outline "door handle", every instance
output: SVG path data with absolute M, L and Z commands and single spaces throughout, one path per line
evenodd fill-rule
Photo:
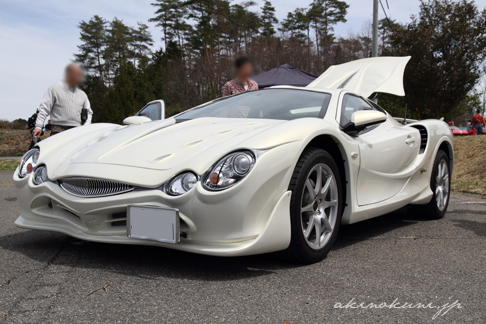
M 411 145 L 415 143 L 416 139 L 414 138 L 407 138 L 405 141 L 405 142 L 407 145 Z

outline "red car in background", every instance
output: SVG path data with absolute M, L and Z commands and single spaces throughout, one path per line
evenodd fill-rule
M 450 126 L 451 131 L 454 136 L 461 136 L 473 134 L 466 130 L 463 130 L 455 126 Z
M 480 134 L 474 134 L 475 130 L 474 129 L 470 129 L 469 131 L 468 129 L 468 134 L 471 135 L 482 135 Z M 483 136 L 484 135 L 486 135 L 486 131 L 484 128 L 482 131 Z
M 472 129 L 468 131 L 469 135 L 474 135 L 474 130 Z M 483 129 L 482 132 L 483 135 L 486 135 L 486 130 Z M 481 134 L 477 134 L 475 135 L 479 135 Z

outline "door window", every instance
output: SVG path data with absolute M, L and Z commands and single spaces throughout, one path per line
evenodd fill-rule
M 368 102 L 361 98 L 357 96 L 349 94 L 345 94 L 341 111 L 340 125 L 343 127 L 351 121 L 351 117 L 353 113 L 362 110 L 375 110 Z
M 387 114 L 387 112 L 377 104 L 374 102 L 370 100 L 369 101 L 369 102 L 374 109 L 375 110 L 379 111 L 385 114 Z
M 145 116 L 151 119 L 152 120 L 160 120 L 161 118 L 161 110 L 160 103 L 156 103 L 150 104 L 145 107 L 137 113 L 137 116 Z

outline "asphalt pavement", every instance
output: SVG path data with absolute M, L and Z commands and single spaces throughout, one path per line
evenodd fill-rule
M 234 258 L 219 258 L 198 255 L 154 247 L 128 246 L 83 242 L 60 233 L 26 230 L 15 227 L 14 222 L 18 215 L 18 203 L 12 180 L 12 172 L 0 172 L 0 323 L 486 323 L 486 200 L 457 194 L 452 194 L 448 212 L 443 220 L 429 221 L 402 211 L 342 228 L 334 248 L 323 262 L 306 266 L 290 263 L 276 254 Z

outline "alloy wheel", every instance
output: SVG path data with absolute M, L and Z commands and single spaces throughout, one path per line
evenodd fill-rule
M 447 203 L 450 183 L 449 178 L 449 168 L 445 160 L 441 160 L 437 167 L 436 180 L 436 186 L 435 190 L 436 202 L 437 206 L 440 211 L 444 210 Z
M 302 205 L 300 209 L 302 231 L 307 244 L 313 249 L 317 250 L 323 248 L 330 239 L 336 224 L 338 212 L 338 188 L 334 173 L 328 165 L 323 163 L 319 163 L 312 168 L 307 176 L 302 196 Z

